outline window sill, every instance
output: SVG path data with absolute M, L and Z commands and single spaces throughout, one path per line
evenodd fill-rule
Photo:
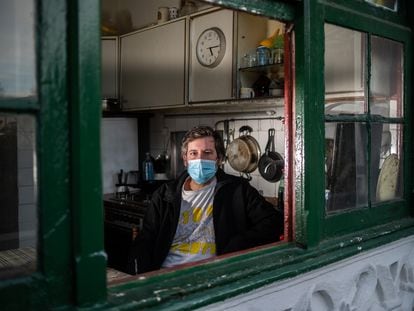
M 167 271 L 163 273 L 150 273 L 130 278 L 128 283 L 118 284 L 108 289 L 108 305 L 136 309 L 166 306 L 182 309 L 190 309 L 197 308 L 235 296 L 283 279 L 293 277 L 305 272 L 325 266 L 329 264 L 399 239 L 414 234 L 414 218 L 407 218 L 337 238 L 324 241 L 317 247 L 306 249 L 301 248 L 292 243 L 280 243 L 242 252 L 235 255 L 221 257 L 203 264 L 177 270 Z

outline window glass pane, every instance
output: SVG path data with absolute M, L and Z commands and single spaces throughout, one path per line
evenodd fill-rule
M 368 183 L 367 138 L 367 123 L 341 122 L 330 122 L 325 124 L 325 138 L 326 146 L 325 150 L 326 192 L 326 207 L 327 213 L 351 208 L 367 206 L 368 198 Z
M 374 123 L 372 128 L 377 130 L 377 133 L 375 130 L 371 131 L 372 138 L 371 149 L 371 158 L 373 162 L 373 169 L 371 174 L 372 178 L 372 184 L 373 202 L 377 202 L 386 201 L 398 198 L 402 198 L 403 194 L 403 190 L 402 183 L 403 179 L 402 160 L 402 124 L 386 124 Z
M 35 96 L 37 92 L 35 68 L 34 19 L 34 1 L 28 0 L 2 0 L 0 14 L 0 77 L 0 98 Z
M 393 11 L 397 11 L 398 7 L 398 0 L 364 0 L 367 2 L 377 6 L 389 9 Z
M 343 110 L 347 113 L 358 114 L 365 113 L 367 109 L 364 105 L 365 85 L 364 86 L 365 64 L 364 52 L 365 50 L 366 34 L 345 28 L 329 24 L 325 24 L 325 52 L 324 56 L 325 66 L 325 85 L 326 113 L 331 114 L 344 113 Z M 345 102 L 346 106 L 342 106 L 340 110 L 332 109 L 331 104 L 339 103 Z
M 403 48 L 402 44 L 394 41 L 374 36 L 371 36 L 371 68 L 370 91 L 370 96 L 371 114 L 377 114 L 386 117 L 401 117 L 403 114 L 402 104 L 403 96 L 402 92 L 403 86 L 403 64 L 402 62 Z
M 0 279 L 22 274 L 26 274 L 35 270 L 36 262 L 37 220 L 37 180 L 36 173 L 37 169 L 36 160 L 36 131 L 35 118 L 31 116 L 4 114 L 0 114 L 0 231 Z

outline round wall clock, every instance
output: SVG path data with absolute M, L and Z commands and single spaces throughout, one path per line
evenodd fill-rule
M 216 27 L 212 27 L 207 29 L 201 33 L 197 41 L 196 48 L 196 53 L 197 59 L 201 65 L 208 67 L 216 67 L 220 63 L 223 58 L 225 54 L 226 48 L 226 43 L 225 36 L 221 29 Z

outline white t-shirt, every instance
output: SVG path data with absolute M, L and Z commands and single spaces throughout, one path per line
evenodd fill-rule
M 170 267 L 181 264 L 201 260 L 215 256 L 216 252 L 215 238 L 213 222 L 213 208 L 214 190 L 217 182 L 215 178 L 210 184 L 203 188 L 195 191 L 182 189 L 182 201 L 180 211 L 179 222 L 177 228 L 169 253 L 161 267 Z

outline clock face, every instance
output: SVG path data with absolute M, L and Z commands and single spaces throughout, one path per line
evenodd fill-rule
M 218 28 L 215 27 L 204 30 L 206 31 L 202 32 L 197 41 L 196 48 L 196 55 L 198 60 L 201 65 L 208 67 L 214 67 L 218 65 L 224 57 L 226 46 L 225 38 L 224 33 Z

